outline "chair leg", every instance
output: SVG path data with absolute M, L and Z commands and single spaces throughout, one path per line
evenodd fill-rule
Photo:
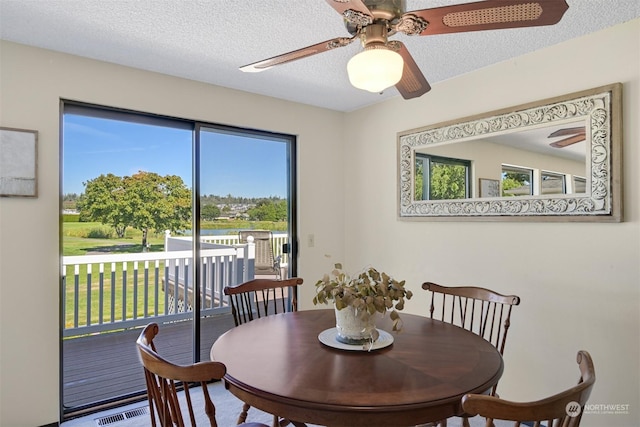
M 277 422 L 277 426 L 281 427 L 285 427 L 290 425 L 291 424 L 292 424 L 297 427 L 298 426 L 296 423 L 285 418 L 280 419 L 278 416 L 274 416 L 274 422 Z
M 239 425 L 245 422 L 246 422 L 247 417 L 248 415 L 248 411 L 250 407 L 250 405 L 246 403 L 243 404 L 241 415 L 240 413 L 237 423 Z
M 282 419 L 276 415 L 274 415 L 273 420 L 272 426 L 275 427 L 285 427 L 291 425 L 295 427 L 306 427 L 308 426 L 304 423 L 294 421 L 283 418 Z
M 277 415 L 273 415 L 273 418 L 272 427 L 280 427 L 288 425 L 288 421 L 286 420 L 281 421 L 284 423 L 285 424 L 282 424 Z
M 425 424 L 421 424 L 414 427 L 446 427 L 447 425 L 447 419 L 446 419 L 435 422 L 429 422 Z

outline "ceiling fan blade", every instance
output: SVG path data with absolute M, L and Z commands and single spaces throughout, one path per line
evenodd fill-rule
M 566 0 L 488 0 L 476 2 L 406 12 L 397 25 L 396 29 L 410 35 L 428 35 L 475 31 L 551 25 L 556 24 L 561 19 L 568 7 Z
M 585 129 L 584 125 L 579 127 L 567 128 L 560 129 L 551 133 L 548 137 L 549 138 L 550 138 L 569 135 L 576 135 L 578 134 L 585 135 Z
M 391 41 L 387 43 L 389 47 L 397 52 L 402 56 L 404 63 L 403 73 L 400 81 L 395 86 L 405 100 L 418 97 L 428 92 L 431 88 L 425 77 L 406 48 L 404 44 L 398 41 Z
M 240 67 L 240 70 L 244 72 L 260 72 L 268 69 L 274 66 L 290 62 L 299 59 L 304 58 L 331 50 L 337 48 L 345 46 L 349 44 L 359 37 L 359 32 L 352 37 L 340 37 L 316 44 L 310 46 L 273 57 Z
M 327 3 L 349 22 L 354 24 L 357 26 L 365 26 L 373 22 L 374 18 L 370 11 L 362 0 L 326 0 Z
M 561 148 L 580 142 L 585 140 L 585 134 L 580 134 L 573 136 L 557 141 L 548 144 L 552 147 L 557 148 Z

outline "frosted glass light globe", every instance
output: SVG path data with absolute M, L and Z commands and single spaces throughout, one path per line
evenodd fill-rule
M 400 54 L 386 48 L 369 48 L 351 58 L 348 63 L 347 68 L 349 79 L 351 83 L 354 87 L 376 93 L 381 91 L 398 83 L 402 76 L 404 62 Z

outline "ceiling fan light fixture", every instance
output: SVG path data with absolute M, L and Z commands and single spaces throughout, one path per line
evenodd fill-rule
M 350 82 L 354 87 L 376 93 L 395 85 L 400 81 L 403 73 L 404 61 L 401 55 L 383 45 L 379 46 L 366 47 L 364 51 L 359 53 L 349 60 L 347 70 Z

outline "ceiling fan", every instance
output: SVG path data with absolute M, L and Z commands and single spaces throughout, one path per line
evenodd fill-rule
M 562 136 L 567 136 L 566 138 L 556 141 L 550 143 L 549 146 L 556 148 L 561 148 L 586 140 L 586 130 L 585 126 L 579 126 L 581 127 L 576 127 L 560 129 L 551 133 L 547 138 L 554 138 Z
M 339 37 L 240 67 L 244 72 L 258 72 L 282 64 L 348 45 L 359 38 L 364 50 L 350 60 L 347 68 L 350 81 L 355 87 L 373 92 L 379 92 L 394 85 L 405 100 L 418 97 L 429 91 L 431 87 L 403 43 L 389 38 L 399 32 L 408 35 L 427 35 L 549 25 L 558 23 L 568 8 L 566 0 L 489 0 L 406 12 L 405 0 L 326 0 L 343 18 L 347 30 L 352 37 Z

